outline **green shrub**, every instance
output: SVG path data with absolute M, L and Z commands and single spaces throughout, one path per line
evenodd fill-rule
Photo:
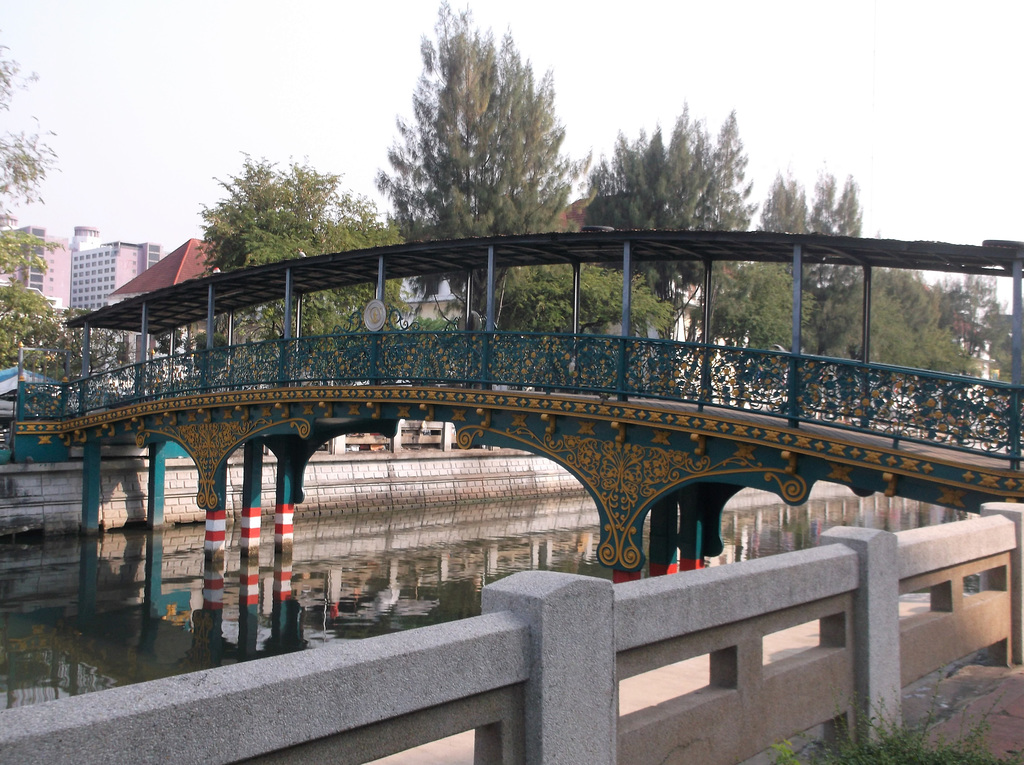
M 983 722 L 967 731 L 958 740 L 931 740 L 926 725 L 919 727 L 896 726 L 879 720 L 873 720 L 867 724 L 869 729 L 855 739 L 846 731 L 840 730 L 834 747 L 817 748 L 804 759 L 799 758 L 788 741 L 774 745 L 774 765 L 797 765 L 804 762 L 814 765 L 1024 765 L 1024 752 L 1005 758 L 996 757 L 986 747 L 986 736 L 989 730 L 988 724 Z

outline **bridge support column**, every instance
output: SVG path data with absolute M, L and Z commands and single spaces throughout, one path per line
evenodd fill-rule
M 263 450 L 262 441 L 247 441 L 243 447 L 243 467 L 241 529 L 240 544 L 240 553 L 243 558 L 250 556 L 258 557 L 261 531 L 261 507 Z
M 740 486 L 714 482 L 697 482 L 684 485 L 676 494 L 679 507 L 679 520 L 678 543 L 680 557 L 679 570 L 684 571 L 702 569 L 704 557 L 720 555 L 724 548 L 720 533 L 721 517 L 726 502 L 740 490 Z
M 218 470 L 214 480 L 216 484 L 217 508 L 206 511 L 206 520 L 204 546 L 204 552 L 207 558 L 222 557 L 225 551 L 226 539 L 226 468 L 222 465 Z
M 703 539 L 703 516 L 702 509 L 692 502 L 685 502 L 680 505 L 678 542 L 681 553 L 680 558 L 680 568 L 684 571 L 698 570 L 704 568 Z
M 149 460 L 147 506 L 147 526 L 152 529 L 164 525 L 165 485 L 165 451 L 166 441 L 149 444 Z
M 100 447 L 99 441 L 87 441 L 83 447 L 82 504 L 82 512 L 81 531 L 85 534 L 96 534 L 99 530 L 99 512 L 101 489 L 101 470 Z
M 673 574 L 679 572 L 677 531 L 678 523 L 678 500 L 676 494 L 674 493 L 660 499 L 652 507 L 650 517 L 650 531 L 648 556 L 649 562 L 649 572 L 652 577 Z
M 293 473 L 294 455 L 287 449 L 277 451 L 278 464 L 277 469 L 275 513 L 275 549 L 279 551 L 286 550 L 290 551 L 293 543 L 294 492 L 295 484 Z

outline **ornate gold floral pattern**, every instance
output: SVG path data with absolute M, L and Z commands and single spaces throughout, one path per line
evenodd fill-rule
M 140 429 L 136 434 L 136 445 L 142 447 L 150 435 L 161 435 L 182 445 L 192 457 L 196 465 L 199 480 L 197 503 L 200 508 L 206 510 L 219 509 L 220 502 L 216 489 L 216 474 L 218 469 L 232 452 L 247 439 L 260 432 L 276 426 L 290 425 L 302 439 L 310 435 L 310 424 L 304 419 L 274 420 L 268 417 L 263 418 L 162 426 Z
M 479 425 L 459 429 L 458 444 L 465 449 L 486 432 L 493 432 L 520 442 L 532 451 L 540 451 L 567 468 L 586 485 L 597 502 L 602 519 L 601 539 L 597 555 L 604 565 L 630 570 L 637 569 L 643 558 L 640 548 L 642 522 L 641 514 L 656 497 L 693 479 L 763 473 L 765 481 L 774 483 L 786 501 L 799 502 L 806 498 L 809 486 L 801 476 L 787 474 L 783 469 L 767 468 L 754 458 L 753 450 L 743 445 L 731 456 L 717 460 L 689 451 L 649 446 L 594 437 L 552 434 L 546 428 L 541 436 L 526 427 L 512 427 L 505 431 L 497 431 Z

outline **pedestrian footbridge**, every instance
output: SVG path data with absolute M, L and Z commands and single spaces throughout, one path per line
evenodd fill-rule
M 649 554 L 652 574 L 699 565 L 702 557 L 720 552 L 718 519 L 725 502 L 743 486 L 765 489 L 794 504 L 804 502 L 816 480 L 839 483 L 862 495 L 881 492 L 975 512 L 986 502 L 1016 502 L 1024 497 L 1021 457 L 1020 310 L 1021 250 L 1002 244 L 979 247 L 757 234 L 590 232 L 392 247 L 332 255 L 207 277 L 98 311 L 78 321 L 86 329 L 82 378 L 21 383 L 15 432 L 15 461 L 63 461 L 81 449 L 84 466 L 83 529 L 96 529 L 101 451 L 112 444 L 149 447 L 151 480 L 150 521 L 161 523 L 162 449 L 176 443 L 196 462 L 198 503 L 207 513 L 207 550 L 223 548 L 226 459 L 241 447 L 245 455 L 243 545 L 258 544 L 263 446 L 278 457 L 275 543 L 290 544 L 292 511 L 303 500 L 302 475 L 316 447 L 337 435 L 359 432 L 393 434 L 402 419 L 453 422 L 459 446 L 498 445 L 543 455 L 570 471 L 593 496 L 601 516 L 600 560 L 626 579 L 637 577 Z M 1014 281 L 1014 376 L 1008 383 L 800 353 L 800 275 L 803 261 L 858 264 L 865 269 L 865 307 L 869 306 L 870 268 L 897 265 L 1004 275 Z M 629 333 L 629 288 L 635 258 L 696 258 L 706 265 L 705 295 L 710 292 L 711 264 L 726 255 L 734 259 L 792 259 L 794 267 L 794 345 L 788 352 L 714 345 L 708 335 L 693 343 L 638 337 Z M 607 262 L 614 250 L 623 256 L 623 332 L 613 336 L 579 332 L 577 284 L 572 332 L 545 335 L 497 329 L 494 319 L 494 273 L 504 256 L 511 265 L 566 262 Z M 375 279 L 382 298 L 384 278 L 427 272 L 427 265 L 445 271 L 487 269 L 486 323 L 480 328 L 422 331 L 377 301 L 331 334 L 307 338 L 291 311 L 297 293 Z M 126 327 L 137 316 L 144 341 L 206 313 L 209 347 L 155 358 L 115 369 L 94 371 L 89 364 L 89 327 Z M 285 337 L 271 341 L 213 346 L 213 315 L 267 300 L 276 279 L 285 285 Z M 647 556 L 641 541 L 648 514 L 651 522 Z M 869 348 L 870 322 L 865 320 L 864 348 Z

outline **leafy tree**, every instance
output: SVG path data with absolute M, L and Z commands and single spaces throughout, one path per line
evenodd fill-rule
M 420 47 L 424 70 L 413 96 L 413 122 L 397 119 L 399 137 L 387 154 L 393 173 L 378 172 L 377 187 L 392 202 L 398 227 L 407 238 L 445 238 L 526 233 L 550 230 L 567 203 L 572 186 L 589 161 L 575 162 L 560 154 L 565 131 L 555 116 L 553 79 L 550 71 L 537 83 L 529 62 L 523 62 L 509 33 L 497 46 L 491 33 L 475 30 L 469 10 L 455 14 L 446 3 L 441 6 L 435 31 L 436 43 L 424 38 Z
M 572 268 L 567 265 L 547 265 L 536 267 L 508 269 L 499 291 L 499 328 L 514 331 L 547 332 L 572 332 Z M 584 266 L 581 270 L 581 296 L 580 317 L 581 331 L 602 333 L 622 321 L 622 272 L 598 266 Z M 631 308 L 631 324 L 638 334 L 645 334 L 647 327 L 665 335 L 670 330 L 672 317 L 669 306 L 655 297 L 642 278 L 636 278 L 633 285 Z
M 40 248 L 48 246 L 38 238 L 24 232 L 0 229 L 0 282 L 6 282 L 0 288 L 0 368 L 16 364 L 18 346 L 53 346 L 58 342 L 61 330 L 59 317 L 47 300 L 38 292 L 28 289 L 16 278 L 18 274 L 33 268 L 46 271 L 45 259 L 38 253 Z M 0 135 L 0 217 L 5 218 L 10 214 L 12 205 L 39 200 L 39 187 L 54 164 L 55 154 L 40 135 L 26 132 L 13 133 L 8 131 Z M 22 78 L 18 63 L 6 57 L 8 47 L 0 45 L 0 111 L 9 111 L 14 93 L 34 80 L 34 75 Z M 4 273 L 11 278 L 2 279 Z
M 947 277 L 938 285 L 939 295 L 939 326 L 950 331 L 961 352 L 963 373 L 978 373 L 980 361 L 987 355 L 997 370 L 1009 370 L 1010 349 L 1008 345 L 1008 326 L 1006 315 L 996 296 L 995 278 L 978 275 L 967 275 L 963 278 Z
M 962 353 L 949 330 L 939 326 L 940 310 L 939 290 L 926 284 L 918 272 L 898 269 L 878 269 L 873 277 L 872 330 L 871 345 L 873 362 L 940 371 L 964 372 Z
M 792 337 L 792 279 L 790 269 L 785 265 L 773 263 L 729 263 L 716 266 L 715 282 L 717 286 L 712 323 L 713 336 L 727 345 L 767 349 L 775 347 L 789 349 Z M 813 302 L 809 295 L 804 294 L 804 303 Z
M 14 281 L 0 287 L 0 369 L 17 365 L 19 346 L 32 347 L 64 347 L 60 318 L 47 299 L 37 291 L 26 288 L 19 282 Z
M 267 160 L 256 161 L 246 155 L 241 174 L 219 183 L 227 195 L 211 207 L 203 207 L 204 233 L 209 253 L 207 266 L 225 271 L 311 255 L 397 243 L 401 240 L 394 227 L 381 221 L 373 204 L 366 199 L 339 190 L 341 176 L 331 173 L 320 173 L 306 164 L 291 163 L 284 171 Z M 306 297 L 303 304 L 304 335 L 327 332 L 374 296 L 372 284 L 350 289 L 320 292 Z M 266 306 L 238 316 L 236 326 L 243 336 L 258 339 L 281 336 L 283 312 L 281 307 Z M 398 304 L 398 285 L 389 285 L 389 300 Z
M 56 156 L 40 134 L 23 131 L 14 133 L 8 131 L 0 135 L 0 213 L 8 214 L 8 204 L 37 201 L 39 197 L 39 188 L 55 162 Z M 15 91 L 23 89 L 37 78 L 34 74 L 23 78 L 18 63 L 6 57 L 9 47 L 0 45 L 0 111 L 9 111 Z

